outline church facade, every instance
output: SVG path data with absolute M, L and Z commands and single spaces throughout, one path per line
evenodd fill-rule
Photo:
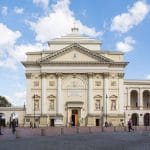
M 72 28 L 72 33 L 60 38 L 54 39 L 48 42 L 49 50 L 37 52 L 28 52 L 26 61 L 22 62 L 25 67 L 27 84 L 26 111 L 24 118 L 24 123 L 27 127 L 31 121 L 40 126 L 71 126 L 69 125 L 78 126 L 102 126 L 106 121 L 114 125 L 119 125 L 126 124 L 130 117 L 132 118 L 134 125 L 150 125 L 150 80 L 124 80 L 124 69 L 129 63 L 124 61 L 122 52 L 112 51 L 105 51 L 101 49 L 101 42 L 86 36 L 80 35 L 78 32 L 78 28 Z

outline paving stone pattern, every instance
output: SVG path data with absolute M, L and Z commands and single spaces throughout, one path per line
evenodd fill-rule
M 18 138 L 16 139 L 15 135 L 12 134 L 10 129 L 6 129 L 1 131 L 5 134 L 0 136 L 0 150 L 17 150 L 15 149 L 22 150 L 150 150 L 150 131 L 130 132 L 101 132 L 89 134 L 85 133 L 79 134 L 66 135 L 48 136 L 40 136 L 39 133 L 38 129 L 28 129 L 28 133 L 29 131 L 34 133 L 34 136 L 25 136 L 22 138 Z M 27 130 L 26 128 L 25 131 Z

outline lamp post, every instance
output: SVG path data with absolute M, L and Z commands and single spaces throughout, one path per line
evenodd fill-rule
M 101 120 L 101 127 L 103 127 L 104 123 L 104 107 L 102 105 L 101 110 L 101 118 L 100 116 Z
M 106 103 L 105 101 L 106 105 L 106 123 L 107 121 L 107 99 L 108 97 L 106 93 Z
M 33 97 L 34 101 L 34 117 L 33 115 L 34 119 L 34 125 L 33 123 L 34 129 L 36 127 L 35 122 L 35 100 L 36 96 L 35 93 Z

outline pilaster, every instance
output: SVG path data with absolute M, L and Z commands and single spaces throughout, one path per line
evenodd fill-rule
M 47 107 L 46 100 L 46 78 L 47 74 L 46 73 L 42 73 L 41 76 L 41 78 L 42 82 L 41 80 L 42 92 L 42 100 L 41 98 L 42 102 L 41 104 L 42 104 L 41 108 L 41 112 L 42 114 L 46 114 L 47 110 L 46 112 L 46 105 Z
M 140 87 L 139 92 L 139 106 L 140 110 L 143 110 L 143 91 Z
M 64 106 L 62 92 L 62 73 L 58 73 L 56 74 L 57 76 L 57 97 L 56 106 L 56 110 L 57 114 L 61 115 L 59 114 L 61 114 L 62 116 L 64 107 L 62 106 Z
M 127 109 L 130 110 L 131 106 L 130 94 L 132 93 L 130 93 L 131 91 L 128 87 L 127 89 Z
M 107 113 L 108 109 L 108 104 L 107 106 L 109 94 L 108 87 L 108 81 L 109 73 L 104 73 L 103 76 L 103 83 L 104 81 L 103 87 L 104 85 L 103 90 L 103 110 L 104 116 L 108 116 L 107 115 L 108 111 Z M 103 121 L 105 122 L 107 119 L 106 117 Z
M 28 114 L 32 114 L 33 113 L 31 108 L 29 107 L 32 105 L 31 92 L 31 86 L 30 88 L 31 78 L 32 74 L 30 73 L 26 73 L 26 82 L 27 80 L 26 85 L 26 107 L 27 105 L 26 110 L 27 115 Z
M 124 73 L 120 73 L 118 74 L 119 82 L 119 97 L 118 102 L 119 108 L 119 112 L 122 113 L 124 112 L 124 82 L 123 84 Z
M 87 106 L 88 110 L 87 112 L 90 114 L 92 113 L 93 103 L 94 103 L 93 100 L 93 73 L 88 73 L 88 104 L 87 102 L 88 108 Z

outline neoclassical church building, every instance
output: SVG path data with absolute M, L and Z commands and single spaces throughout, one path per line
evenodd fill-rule
M 79 125 L 82 126 L 99 126 L 106 122 L 116 125 L 126 124 L 131 117 L 134 125 L 150 125 L 150 80 L 124 80 L 124 69 L 128 64 L 128 62 L 124 61 L 122 52 L 114 51 L 104 51 L 101 47 L 102 43 L 97 40 L 79 34 L 78 28 L 74 27 L 70 34 L 48 41 L 49 49 L 45 51 L 35 52 L 28 52 L 26 61 L 22 62 L 25 67 L 27 84 L 26 111 L 24 124 L 28 126 L 30 121 L 34 122 L 40 126 L 67 126 L 71 125 L 75 126 Z

